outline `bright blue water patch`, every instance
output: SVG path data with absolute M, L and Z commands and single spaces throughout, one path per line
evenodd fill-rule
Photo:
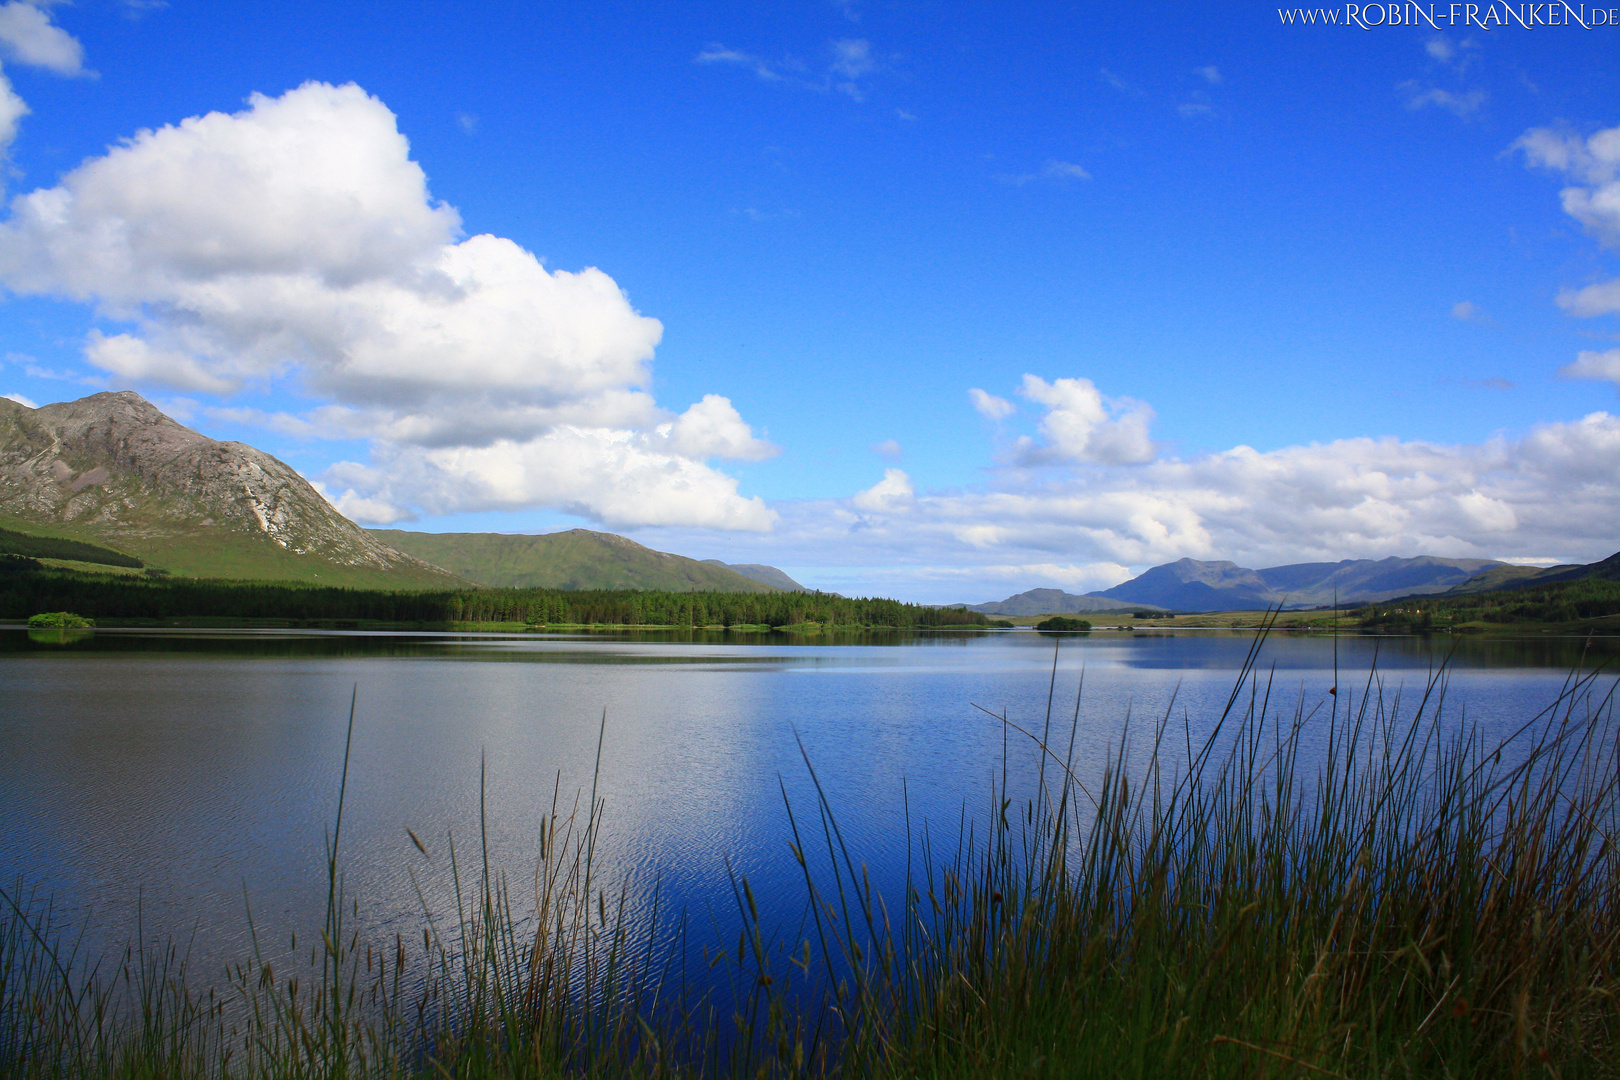
M 358 693 L 341 862 L 366 935 L 420 937 L 424 903 L 442 920 L 455 910 L 448 861 L 453 837 L 466 883 L 478 875 L 480 762 L 486 773 L 488 851 L 520 902 L 532 896 L 539 824 L 558 791 L 565 809 L 589 790 L 605 711 L 598 793 L 607 805 L 600 864 L 605 883 L 625 885 L 631 911 L 646 910 L 656 880 L 664 913 L 685 910 L 694 947 L 735 943 L 734 874 L 748 876 L 764 909 L 764 924 L 790 946 L 803 935 L 805 884 L 789 853 L 784 790 L 802 826 L 820 827 L 801 744 L 817 771 L 851 852 L 885 894 L 896 897 L 922 824 L 948 849 L 964 821 L 981 821 L 1002 775 L 1015 795 L 1033 790 L 1039 755 L 975 704 L 1036 731 L 1045 729 L 1055 638 L 1028 633 L 853 636 L 836 645 L 783 636 L 722 634 L 578 636 L 99 630 L 90 640 L 56 648 L 0 630 L 0 881 L 52 897 L 60 918 L 87 926 L 87 948 L 102 951 L 133 938 L 138 902 L 146 929 L 187 941 L 206 971 L 247 955 L 247 905 L 271 949 L 319 928 L 325 897 L 324 839 L 335 810 L 351 691 Z M 1375 693 L 1404 697 L 1408 714 L 1449 652 L 1446 714 L 1503 735 L 1553 701 L 1573 665 L 1613 655 L 1569 639 L 1339 638 L 1277 634 L 1264 645 L 1257 692 L 1270 686 L 1273 710 L 1325 719 L 1336 677 L 1344 700 L 1361 700 L 1376 655 Z M 1219 719 L 1252 640 L 1241 632 L 1064 636 L 1053 701 L 1053 743 L 1066 752 L 1082 668 L 1085 682 L 1073 744 L 1076 775 L 1095 778 L 1124 738 L 1138 761 L 1155 725 L 1169 715 L 1175 741 L 1195 741 Z M 426 843 L 428 858 L 410 843 L 407 827 Z

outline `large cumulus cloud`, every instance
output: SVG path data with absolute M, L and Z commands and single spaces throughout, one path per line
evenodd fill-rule
M 812 584 L 851 593 L 896 593 L 937 602 L 988 600 L 1040 585 L 1083 591 L 1111 586 L 1146 567 L 1186 557 L 1254 566 L 1419 554 L 1554 561 L 1594 561 L 1620 548 L 1620 418 L 1605 412 L 1533 427 L 1525 435 L 1460 444 L 1368 437 L 1261 450 L 1246 446 L 1188 458 L 1151 450 L 1145 424 L 1152 411 L 1140 401 L 1102 411 L 1089 380 L 1025 378 L 1023 395 L 1045 407 L 1035 425 L 1040 439 L 1016 440 L 981 485 L 965 490 L 921 490 L 903 471 L 889 467 L 873 486 L 846 499 L 779 505 L 785 526 L 769 536 L 734 539 L 722 548 L 727 559 L 783 564 Z M 1131 415 L 1129 453 L 1088 453 L 1094 431 Z M 715 543 L 673 530 L 653 539 L 681 550 L 711 550 Z
M 646 390 L 662 324 L 635 311 L 614 281 L 599 269 L 551 270 L 512 240 L 483 234 L 463 239 L 457 211 L 433 198 L 391 111 L 358 87 L 310 83 L 276 98 L 256 94 L 240 113 L 210 113 L 137 135 L 71 171 L 56 186 L 17 197 L 0 229 L 0 279 L 13 291 L 86 301 L 126 328 L 87 336 L 84 358 L 120 378 L 224 395 L 291 377 L 330 405 L 280 424 L 302 423 L 307 433 L 371 438 L 374 461 L 337 467 L 326 480 L 351 509 L 373 520 L 498 507 L 556 506 L 616 524 L 678 523 L 740 529 L 769 528 L 774 514 L 706 462 L 714 458 L 759 459 L 775 449 L 755 436 L 726 398 L 710 394 L 679 417 L 660 408 Z

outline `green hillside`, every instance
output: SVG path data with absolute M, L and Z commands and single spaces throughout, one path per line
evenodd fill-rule
M 1565 574 L 1586 573 L 1561 580 L 1536 580 L 1518 587 L 1470 594 L 1414 597 L 1370 605 L 1354 613 L 1363 627 L 1371 629 L 1415 629 L 1537 627 L 1573 631 L 1620 632 L 1620 556 L 1574 570 L 1559 568 Z
M 657 590 L 673 592 L 772 592 L 777 590 L 725 567 L 652 550 L 618 535 L 579 529 L 544 535 L 484 533 L 425 533 L 396 530 L 367 530 L 378 542 L 448 570 L 472 582 L 489 587 L 582 590 Z
M 29 533 L 0 528 L 0 554 L 23 556 L 28 558 L 65 560 L 90 564 L 140 569 L 144 564 L 140 559 L 108 548 L 71 539 L 33 535 Z
M 267 537 L 201 528 L 193 535 L 169 533 L 143 536 L 126 531 L 83 529 L 57 523 L 47 524 L 0 514 L 0 552 L 87 563 L 120 565 L 109 558 L 114 554 L 150 568 L 164 570 L 176 576 L 215 579 L 283 581 L 366 589 L 442 589 L 453 586 L 460 580 L 435 566 L 401 563 L 388 570 L 369 565 L 353 566 L 289 551 Z M 36 545 L 65 544 L 107 553 L 108 534 L 121 550 L 90 558 L 78 555 L 39 549 Z

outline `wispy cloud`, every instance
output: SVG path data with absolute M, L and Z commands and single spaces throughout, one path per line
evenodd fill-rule
M 1205 79 L 1210 85 L 1217 86 L 1222 85 L 1224 81 L 1222 74 L 1215 65 L 1206 65 L 1193 69 L 1194 73 Z
M 757 55 L 729 48 L 717 43 L 708 45 L 693 58 L 695 63 L 710 65 L 725 65 L 742 67 L 751 71 L 763 81 L 773 82 L 782 81 L 785 77 L 776 64 Z
M 1108 85 L 1120 93 L 1129 97 L 1141 99 L 1147 96 L 1146 92 L 1134 84 L 1127 81 L 1108 68 L 1100 68 L 1099 77 Z
M 1483 325 L 1494 325 L 1494 321 L 1490 315 L 1480 307 L 1472 302 L 1464 300 L 1457 303 L 1452 306 L 1450 313 L 1453 318 L 1459 321 Z
M 1021 174 L 997 174 L 996 179 L 1001 182 L 1015 186 L 1022 186 L 1034 182 L 1062 182 L 1092 179 L 1092 175 L 1081 165 L 1067 161 L 1049 160 L 1039 169 L 1033 172 Z
M 1479 41 L 1472 37 L 1467 37 L 1456 43 L 1442 34 L 1427 39 L 1424 43 L 1424 50 L 1430 58 L 1457 71 L 1462 71 L 1478 58 Z
M 890 438 L 872 444 L 869 448 L 872 452 L 882 457 L 893 459 L 899 459 L 903 454 L 901 446 L 897 440 Z
M 1438 107 L 1465 119 L 1478 112 L 1488 99 L 1486 91 L 1476 89 L 1461 93 L 1438 88 L 1425 88 L 1416 82 L 1409 80 L 1398 87 L 1405 97 L 1404 105 L 1410 112 L 1430 107 Z
M 863 38 L 843 38 L 828 42 L 829 55 L 824 67 L 818 73 L 802 61 L 790 56 L 778 61 L 716 43 L 708 45 L 693 58 L 695 63 L 738 67 L 750 71 L 762 81 L 787 85 L 823 92 L 837 92 L 857 101 L 865 101 L 866 89 L 861 80 L 882 69 L 873 53 L 870 41 Z
M 1017 407 L 1009 400 L 989 393 L 979 388 L 971 388 L 968 392 L 969 399 L 973 407 L 981 416 L 993 421 L 1001 421 L 1017 411 Z

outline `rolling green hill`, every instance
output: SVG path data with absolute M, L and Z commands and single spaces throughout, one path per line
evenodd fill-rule
M 468 580 L 487 587 L 585 590 L 634 589 L 691 592 L 765 593 L 779 590 L 725 567 L 650 549 L 621 536 L 581 529 L 550 534 L 532 535 L 489 533 L 425 533 L 396 530 L 367 530 L 380 543 L 444 568 Z
M 1412 596 L 1371 605 L 1356 614 L 1364 627 L 1386 629 L 1415 629 L 1522 624 L 1533 624 L 1582 631 L 1620 632 L 1620 553 L 1593 564 L 1555 567 L 1529 575 L 1506 579 L 1507 583 L 1489 591 L 1453 591 L 1442 595 Z

